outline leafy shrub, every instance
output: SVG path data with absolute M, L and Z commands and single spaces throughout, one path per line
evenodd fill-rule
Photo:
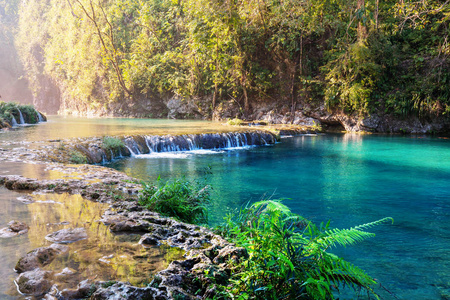
M 12 118 L 15 117 L 16 119 L 15 115 L 18 115 L 17 107 L 18 105 L 17 103 L 9 102 L 0 102 L 0 117 L 5 120 L 8 124 L 12 125 Z
M 207 210 L 205 206 L 210 200 L 210 187 L 207 185 L 202 185 L 197 182 L 192 182 L 183 178 L 169 181 L 162 183 L 160 177 L 158 177 L 157 186 L 150 184 L 144 184 L 144 188 L 142 192 L 139 196 L 139 203 L 145 206 L 150 210 L 157 212 L 165 216 L 172 217 L 184 222 L 197 224 L 206 223 L 208 219 Z
M 363 230 L 393 219 L 386 218 L 373 222 L 343 230 L 329 228 L 329 223 L 318 226 L 303 218 L 294 214 L 284 205 L 278 201 L 262 201 L 254 204 L 250 207 L 242 210 L 235 216 L 229 215 L 226 219 L 226 224 L 218 228 L 219 233 L 229 238 L 239 246 L 245 247 L 249 254 L 249 258 L 238 265 L 237 269 L 232 278 L 233 285 L 224 289 L 229 297 L 243 299 L 334 299 L 334 293 L 339 292 L 339 287 L 346 286 L 352 287 L 357 291 L 364 289 L 376 296 L 370 286 L 375 283 L 374 279 L 367 275 L 364 271 L 327 251 L 331 247 L 339 245 L 351 245 L 375 235 Z
M 70 155 L 69 160 L 69 162 L 76 164 L 86 164 L 87 162 L 87 158 L 83 154 L 78 151 L 73 150 L 68 154 Z
M 323 130 L 322 125 L 321 126 L 320 122 L 317 122 L 317 124 L 314 120 L 313 122 L 312 129 L 315 131 L 319 131 L 319 132 Z
M 36 110 L 32 105 L 19 105 L 19 109 L 20 109 L 24 117 L 26 123 L 30 124 L 34 124 L 38 123 L 37 111 Z
M 121 139 L 113 137 L 104 137 L 103 140 L 103 148 L 109 150 L 114 150 L 119 149 L 125 147 L 125 145 L 123 141 Z
M 228 119 L 227 122 L 228 125 L 236 125 L 238 126 L 242 124 L 243 122 L 244 121 L 240 119 L 236 117 L 237 118 L 232 119 Z
M 372 106 L 372 95 L 381 76 L 382 72 L 382 68 L 377 62 L 369 46 L 366 43 L 358 42 L 349 46 L 346 52 L 342 53 L 336 59 L 331 61 L 321 69 L 326 73 L 327 86 L 325 90 L 325 104 L 328 110 L 337 107 L 351 113 L 356 112 L 362 115 L 369 113 Z

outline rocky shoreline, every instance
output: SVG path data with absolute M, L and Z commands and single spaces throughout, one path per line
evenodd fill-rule
M 176 248 L 183 252 L 183 259 L 171 261 L 167 268 L 156 273 L 148 286 L 144 287 L 133 286 L 126 282 L 107 282 L 88 279 L 80 281 L 77 287 L 60 289 L 58 283 L 61 278 L 73 276 L 70 269 L 63 269 L 59 271 L 50 271 L 45 269 L 57 256 L 66 254 L 71 243 L 76 243 L 86 237 L 82 228 L 68 228 L 44 237 L 54 244 L 32 250 L 17 262 L 15 270 L 19 274 L 15 282 L 20 293 L 38 299 L 57 300 L 74 299 L 203 299 L 212 298 L 216 294 L 215 283 L 227 284 L 235 264 L 239 259 L 247 257 L 246 250 L 235 246 L 205 227 L 183 223 L 147 210 L 138 204 L 137 196 L 142 187 L 137 180 L 117 171 L 101 166 L 89 164 L 71 165 L 52 161 L 46 153 L 51 149 L 59 148 L 57 144 L 32 144 L 24 143 L 23 147 L 0 151 L 0 160 L 46 164 L 46 170 L 58 172 L 65 175 L 58 179 L 36 179 L 15 175 L 0 175 L 0 184 L 9 190 L 33 193 L 59 193 L 78 194 L 91 201 L 106 203 L 110 206 L 98 221 L 108 226 L 112 234 L 140 234 L 139 244 L 143 247 L 167 246 Z M 258 131 L 258 135 L 266 142 L 275 143 L 276 137 L 273 133 Z M 87 144 L 86 149 L 102 149 L 94 143 L 100 141 L 94 138 L 84 140 Z M 242 137 L 250 138 L 253 133 L 243 133 Z M 79 143 L 67 143 L 69 149 Z M 255 139 L 252 143 L 258 145 Z M 25 229 L 27 225 L 20 227 Z
M 135 180 L 122 173 L 103 167 L 86 165 L 66 168 L 62 165 L 52 164 L 52 168 L 62 168 L 69 173 L 75 171 L 77 175 L 86 174 L 82 179 L 38 180 L 15 175 L 0 175 L 0 184 L 11 190 L 45 193 L 60 193 L 81 194 L 84 198 L 110 204 L 110 208 L 104 212 L 101 220 L 114 233 L 132 233 L 141 235 L 139 243 L 145 246 L 167 245 L 171 247 L 177 247 L 183 250 L 185 259 L 172 261 L 168 268 L 157 273 L 149 287 L 134 287 L 121 281 L 107 286 L 104 281 L 84 280 L 74 289 L 59 290 L 55 282 L 64 270 L 59 273 L 45 270 L 44 267 L 58 255 L 64 254 L 67 250 L 66 243 L 75 242 L 81 239 L 73 229 L 56 233 L 60 237 L 49 239 L 54 242 L 51 246 L 32 250 L 16 264 L 16 271 L 20 274 L 15 281 L 19 292 L 25 295 L 31 295 L 39 299 L 78 299 L 82 298 L 97 299 L 195 299 L 214 296 L 214 288 L 211 284 L 212 276 L 221 283 L 226 282 L 232 270 L 230 262 L 246 256 L 245 250 L 234 246 L 208 229 L 200 226 L 182 223 L 149 211 L 137 204 L 136 196 L 141 187 Z M 92 183 L 94 177 L 96 182 Z

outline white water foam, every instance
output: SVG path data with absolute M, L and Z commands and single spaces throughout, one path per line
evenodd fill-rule
M 143 159 L 162 158 L 170 158 L 183 159 L 188 158 L 194 155 L 208 155 L 222 153 L 225 151 L 223 150 L 214 150 L 200 149 L 196 149 L 198 150 L 183 151 L 161 152 L 152 152 L 148 154 L 138 154 L 132 157 L 137 158 Z

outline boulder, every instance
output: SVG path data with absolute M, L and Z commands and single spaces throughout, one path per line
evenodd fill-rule
M 71 243 L 88 238 L 85 228 L 77 228 L 71 229 L 67 228 L 69 229 L 63 229 L 52 233 L 48 235 L 44 238 L 51 242 L 56 243 L 62 243 L 64 244 Z
M 33 191 L 37 189 L 38 189 L 39 185 L 38 186 L 37 180 L 33 179 L 25 178 L 21 176 L 9 176 L 4 178 L 4 182 L 3 183 L 6 188 L 10 190 L 29 190 Z
M 149 230 L 150 223 L 144 221 L 129 219 L 131 220 L 128 220 L 111 224 L 110 229 L 111 231 L 116 232 L 148 232 Z
M 28 225 L 22 222 L 16 221 L 15 222 L 14 220 L 9 222 L 7 227 L 0 229 L 0 238 L 6 238 L 24 234 L 27 233 L 29 228 Z
M 25 231 L 26 232 L 28 231 L 29 227 L 28 225 L 24 223 L 19 221 L 13 221 L 15 220 L 11 221 L 8 224 L 9 229 L 13 231 L 13 232 L 17 232 L 17 233 Z
M 68 252 L 69 248 L 67 246 L 55 244 L 50 245 L 52 246 L 38 248 L 33 250 L 28 253 L 18 261 L 15 267 L 16 272 L 21 273 L 33 270 L 42 267 L 51 263 L 57 256 Z
M 91 296 L 90 300 L 111 300 L 134 299 L 147 299 L 164 300 L 169 299 L 163 292 L 157 289 L 152 287 L 148 287 L 142 288 L 131 286 L 124 283 L 119 282 L 112 285 L 108 287 L 100 288 Z
M 239 262 L 242 258 L 248 258 L 248 254 L 245 248 L 232 246 L 233 245 L 228 245 L 221 249 L 220 249 L 217 255 L 214 259 L 213 262 L 216 264 L 221 264 L 231 260 L 235 262 Z
M 36 296 L 40 296 L 45 294 L 51 289 L 52 285 L 51 280 L 53 276 L 53 272 L 42 270 L 38 268 L 31 271 L 28 271 L 21 274 L 19 276 L 15 281 L 17 285 L 19 291 L 23 294 Z

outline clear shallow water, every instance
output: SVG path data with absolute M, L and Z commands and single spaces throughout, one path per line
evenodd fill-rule
M 39 123 L 38 125 L 22 126 L 9 130 L 0 130 L 0 143 L 16 141 L 41 141 L 55 139 L 62 139 L 86 137 L 95 137 L 119 135 L 150 134 L 161 135 L 168 134 L 205 133 L 230 131 L 230 126 L 224 126 L 217 122 L 213 122 L 193 120 L 143 119 L 114 118 L 83 118 L 52 116 L 48 116 L 48 122 Z
M 113 280 L 127 281 L 138 286 L 147 285 L 151 280 L 153 274 L 167 267 L 170 261 L 180 258 L 181 253 L 172 251 L 162 247 L 154 247 L 146 248 L 138 244 L 140 236 L 131 234 L 121 235 L 111 233 L 106 225 L 98 221 L 108 205 L 85 200 L 79 195 L 57 194 L 30 194 L 11 192 L 0 186 L 0 202 L 2 206 L 0 213 L 0 228 L 5 227 L 10 220 L 19 220 L 29 225 L 29 232 L 23 235 L 9 238 L 0 238 L 0 299 L 25 299 L 17 292 L 13 281 L 19 275 L 13 271 L 18 260 L 31 250 L 40 247 L 48 246 L 52 243 L 45 240 L 45 235 L 64 228 L 85 228 L 88 235 L 87 239 L 68 244 L 69 252 L 56 258 L 50 265 L 43 268 L 58 273 L 65 268 L 69 268 L 75 273 L 68 278 L 56 282 L 60 290 L 67 288 L 75 288 L 79 282 L 87 278 L 106 281 Z M 31 196 L 33 203 L 24 203 L 20 200 L 25 196 Z
M 134 158 L 117 161 L 110 166 L 143 180 L 155 180 L 159 174 L 163 178 L 184 176 L 194 179 L 203 178 L 205 168 L 211 167 L 212 173 L 207 180 L 214 189 L 214 200 L 211 206 L 212 223 L 218 223 L 226 213 L 250 201 L 256 201 L 262 198 L 289 198 L 284 201 L 293 211 L 317 222 L 332 220 L 332 227 L 344 228 L 365 223 L 389 216 L 394 218 L 395 224 L 380 226 L 372 230 L 378 237 L 349 248 L 338 248 L 333 251 L 366 270 L 400 299 L 450 299 L 450 140 L 437 138 L 346 134 L 336 135 L 307 136 L 283 139 L 281 143 L 274 146 L 201 154 L 182 153 L 143 159 Z M 387 300 L 394 297 L 382 289 L 377 289 Z

